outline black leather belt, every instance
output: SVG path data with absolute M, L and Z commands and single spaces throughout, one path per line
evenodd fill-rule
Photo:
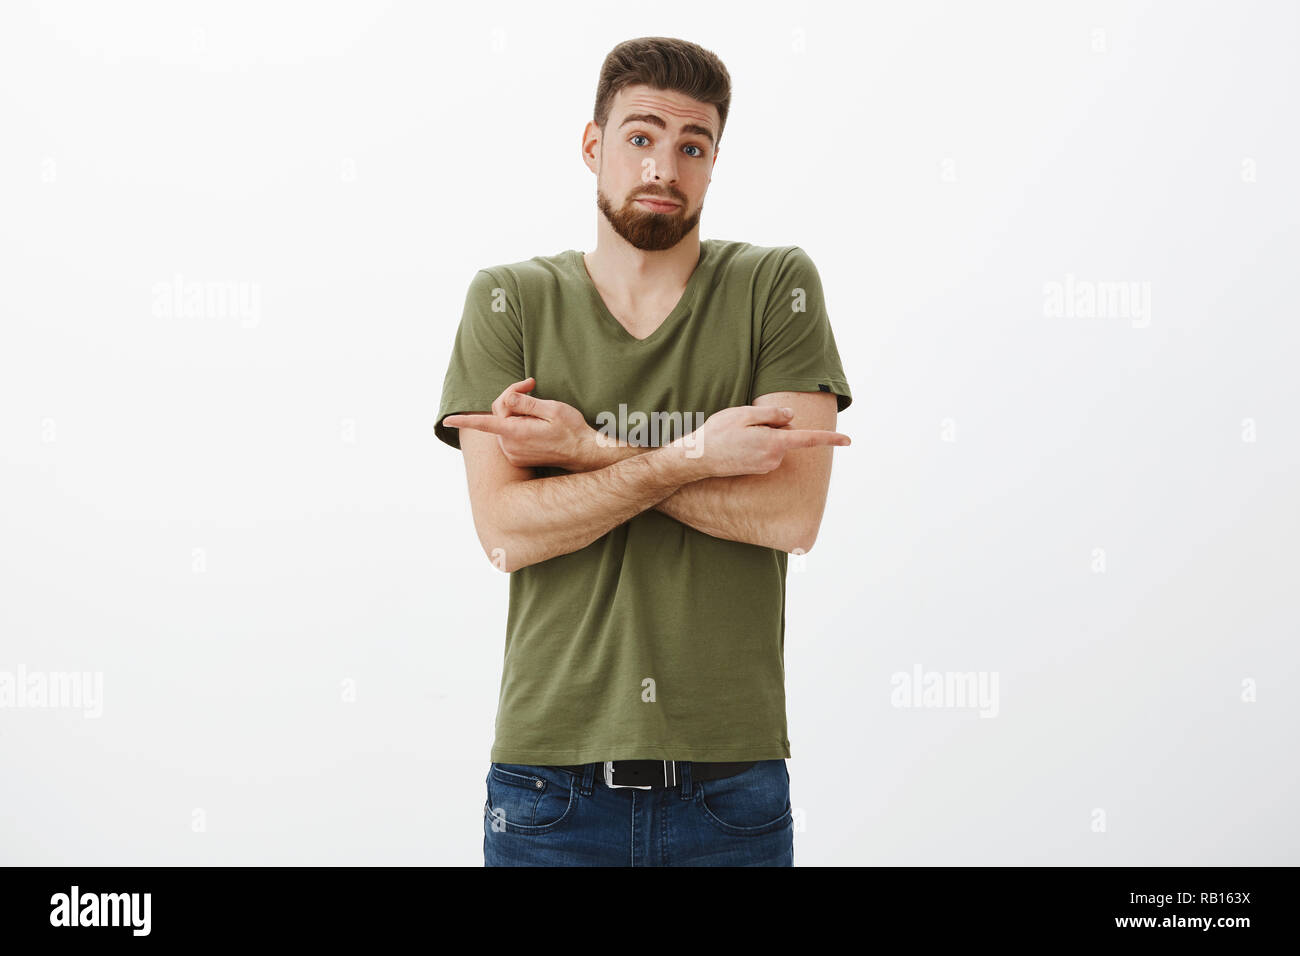
M 721 779 L 741 773 L 754 765 L 755 761 L 739 762 L 719 762 L 671 761 L 642 759 L 609 761 L 597 764 L 597 775 L 601 775 L 603 767 L 603 778 L 606 785 L 615 788 L 628 787 L 642 789 L 655 789 L 674 788 L 681 784 L 683 764 L 690 763 L 691 779 L 703 781 Z M 561 769 L 580 774 L 584 772 L 587 765 L 556 765 Z

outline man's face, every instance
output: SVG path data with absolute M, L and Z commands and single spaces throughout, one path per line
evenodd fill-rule
M 639 85 L 626 87 L 615 94 L 604 134 L 600 138 L 596 204 L 616 232 L 636 248 L 650 252 L 672 248 L 698 225 L 715 158 L 719 121 L 717 108 L 676 92 Z M 642 201 L 642 197 L 651 197 L 671 206 Z

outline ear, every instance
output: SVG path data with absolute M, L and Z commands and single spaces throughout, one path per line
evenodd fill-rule
M 583 131 L 580 149 L 583 161 L 593 173 L 597 173 L 599 166 L 599 154 L 601 143 L 601 131 L 594 121 L 588 121 Z

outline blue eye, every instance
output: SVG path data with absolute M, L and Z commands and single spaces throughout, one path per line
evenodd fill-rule
M 687 154 L 694 158 L 702 158 L 705 154 L 701 146 L 694 144 L 688 144 L 684 149 L 696 150 L 695 153 Z M 644 145 L 635 141 L 639 140 L 645 140 L 648 144 L 648 137 L 644 134 L 633 134 L 628 140 L 635 146 L 639 146 Z

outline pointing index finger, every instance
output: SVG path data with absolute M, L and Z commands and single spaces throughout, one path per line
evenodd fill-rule
M 443 420 L 443 424 L 448 427 L 474 429 L 493 433 L 498 435 L 503 434 L 506 428 L 505 421 L 496 415 L 488 414 L 457 414 L 446 416 Z
M 834 446 L 846 446 L 851 444 L 851 439 L 847 435 L 829 430 L 805 429 L 781 429 L 777 431 L 781 436 L 786 448 L 797 448 L 829 445 Z

